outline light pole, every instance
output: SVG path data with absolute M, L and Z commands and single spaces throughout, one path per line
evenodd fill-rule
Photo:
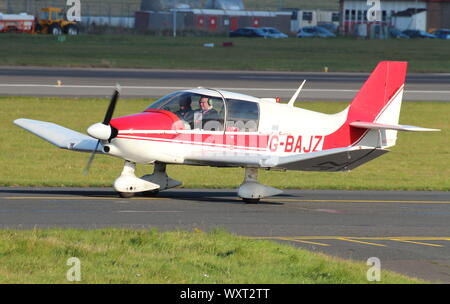
M 176 15 L 176 10 L 174 7 L 173 12 L 173 37 L 176 38 L 177 20 L 176 19 L 177 16 Z

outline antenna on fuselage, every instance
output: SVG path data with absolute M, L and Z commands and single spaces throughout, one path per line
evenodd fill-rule
M 303 87 L 306 82 L 306 80 L 304 80 L 300 86 L 292 97 L 288 103 L 289 106 L 294 106 L 294 104 L 299 94 Z

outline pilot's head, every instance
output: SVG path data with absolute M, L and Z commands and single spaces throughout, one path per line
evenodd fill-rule
M 201 109 L 205 111 L 206 110 L 208 110 L 212 108 L 211 103 L 208 97 L 206 97 L 204 96 L 200 98 L 199 103 Z

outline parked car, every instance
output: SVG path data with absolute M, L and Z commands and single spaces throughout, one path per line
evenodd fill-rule
M 439 30 L 435 30 L 432 34 L 436 36 L 437 38 L 444 39 L 450 39 L 450 29 L 437 29 Z
M 336 34 L 338 30 L 338 25 L 337 25 L 333 23 L 320 23 L 318 26 L 322 28 L 324 28 L 333 33 Z
M 389 36 L 392 38 L 400 38 L 409 39 L 410 37 L 402 32 L 402 31 L 394 27 L 390 27 L 389 30 Z
M 417 30 L 406 30 L 402 32 L 407 35 L 411 38 L 438 38 L 434 35 L 426 32 L 427 31 Z
M 244 28 L 239 28 L 236 30 L 229 33 L 229 37 L 266 37 L 266 33 L 259 28 L 251 27 L 246 27 Z
M 263 27 L 261 28 L 260 28 L 265 34 L 267 38 L 286 38 L 289 36 L 281 32 L 277 29 L 272 27 Z
M 332 37 L 336 37 L 336 35 L 328 30 L 319 26 L 307 26 L 309 27 L 304 27 L 299 30 L 296 36 L 302 38 L 307 37 L 320 37 L 325 38 Z

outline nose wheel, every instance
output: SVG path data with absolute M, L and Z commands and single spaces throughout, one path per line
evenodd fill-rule
M 136 164 L 130 161 L 126 161 L 121 175 L 114 181 L 114 188 L 120 197 L 125 198 L 133 197 L 136 193 L 140 193 L 144 196 L 151 197 L 158 195 L 159 191 L 175 187 L 181 185 L 181 182 L 175 180 L 169 177 L 166 172 L 166 164 L 164 163 L 155 162 L 153 174 L 145 175 L 140 178 L 135 176 L 135 172 Z
M 139 178 L 135 176 L 135 172 L 136 164 L 129 161 L 125 161 L 124 167 L 122 172 L 120 176 L 116 179 L 113 186 L 115 190 L 116 190 L 120 197 L 124 198 L 128 198 L 133 197 L 135 193 L 142 192 L 159 190 L 160 186 L 159 185 L 143 179 Z

